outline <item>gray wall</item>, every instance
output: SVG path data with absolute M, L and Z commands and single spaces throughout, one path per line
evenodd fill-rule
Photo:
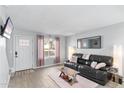
M 7 87 L 9 79 L 9 67 L 6 54 L 6 39 L 5 38 L 0 36 L 0 87 Z M 3 21 L 4 23 L 6 19 L 5 8 L 2 6 L 0 6 L 0 25 L 3 25 Z M 1 28 L 0 30 L 1 32 Z
M 32 31 L 28 32 L 30 31 L 23 29 L 14 29 L 13 33 L 12 34 L 12 38 L 11 39 L 7 41 L 7 55 L 9 60 L 9 64 L 12 69 L 14 66 L 14 56 L 13 58 L 14 54 L 14 36 L 16 35 L 31 36 L 33 37 L 33 48 L 34 46 L 33 51 L 34 54 L 33 59 L 34 59 L 33 62 L 34 63 L 33 66 L 36 67 L 37 57 L 37 43 L 36 36 L 39 34 L 44 35 L 44 34 Z M 66 47 L 66 43 L 64 42 L 66 42 L 66 38 L 63 36 L 59 36 L 60 38 L 60 45 L 61 43 L 60 48 L 61 62 L 63 62 L 66 56 L 66 52 L 65 51 Z M 48 60 L 44 60 L 46 61 L 46 65 L 50 65 L 55 62 L 51 61 L 55 59 L 46 59 Z M 45 36 L 47 36 L 46 34 Z
M 95 36 L 100 35 L 102 36 L 102 48 L 100 49 L 76 49 L 77 52 L 88 54 L 95 54 L 104 55 L 113 56 L 113 46 L 115 45 L 119 46 L 117 45 L 121 45 L 123 50 L 122 49 L 123 56 L 122 54 L 123 58 L 123 62 L 122 60 L 123 63 L 119 63 L 120 65 L 119 70 L 123 71 L 122 74 L 123 72 L 123 77 L 124 75 L 124 52 L 123 54 L 124 46 L 124 23 L 118 23 L 120 24 L 116 24 L 102 28 L 92 30 L 88 31 L 85 31 L 85 32 L 70 36 L 67 39 L 67 47 L 71 46 L 72 47 L 77 47 L 77 39 L 82 38 Z

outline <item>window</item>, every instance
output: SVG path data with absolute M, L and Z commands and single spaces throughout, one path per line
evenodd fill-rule
M 45 57 L 55 57 L 55 52 L 56 54 L 55 49 L 55 45 L 56 47 L 55 43 L 55 39 L 53 38 L 44 38 L 44 53 Z

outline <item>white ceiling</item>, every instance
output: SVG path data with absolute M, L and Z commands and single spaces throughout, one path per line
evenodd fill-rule
M 26 29 L 28 31 L 34 31 L 41 32 L 47 34 L 61 35 L 65 35 L 65 36 L 74 34 L 89 30 L 107 26 L 110 25 L 122 22 L 124 22 L 124 6 L 102 6 L 93 6 L 89 5 L 75 6 L 67 5 L 69 6 L 56 6 L 52 5 L 54 6 L 47 5 L 49 6 L 44 5 L 38 6 L 34 5 L 26 6 L 20 6 L 16 5 L 18 6 L 7 6 L 7 13 L 10 15 L 15 27 L 18 28 Z

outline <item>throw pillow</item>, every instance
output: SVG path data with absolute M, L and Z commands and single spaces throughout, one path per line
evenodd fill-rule
M 93 68 L 95 68 L 97 64 L 97 62 L 93 61 L 90 66 Z
M 81 57 L 84 59 L 88 60 L 90 56 L 89 54 L 85 54 Z
M 85 58 L 87 60 L 89 60 L 90 54 L 87 54 Z
M 82 58 L 85 59 L 86 58 L 86 54 L 83 54 Z
M 79 57 L 75 56 L 72 56 L 71 60 L 69 61 L 72 62 L 77 63 L 77 58 Z
M 99 69 L 106 66 L 106 64 L 104 63 L 98 63 L 95 68 L 95 69 Z

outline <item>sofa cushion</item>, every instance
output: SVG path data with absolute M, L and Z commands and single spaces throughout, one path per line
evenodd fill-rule
M 99 80 L 103 80 L 103 81 L 107 79 L 109 78 L 106 76 L 108 76 L 106 71 L 104 71 L 96 70 L 96 77 L 95 78 Z
M 96 76 L 96 70 L 92 68 L 91 67 L 86 65 L 83 65 L 78 67 L 79 72 L 84 74 L 90 77 L 91 77 L 95 78 Z
M 78 68 L 79 72 L 82 73 L 88 73 L 90 70 L 92 68 L 86 65 L 79 65 Z
M 71 68 L 75 70 L 78 70 L 78 64 L 73 62 L 68 62 L 64 63 L 64 66 Z
M 107 79 L 107 73 L 108 72 L 104 71 L 97 70 L 85 65 L 81 66 L 78 67 L 79 72 L 87 76 L 94 78 L 94 79 L 103 80 L 103 81 Z
M 78 58 L 77 61 L 77 63 L 82 65 L 86 65 L 90 66 L 91 62 L 91 61 L 80 58 Z
M 96 55 L 90 55 L 89 61 L 90 60 L 91 61 L 95 61 L 99 63 L 103 62 L 106 63 L 106 66 L 112 66 L 113 64 L 113 58 L 108 56 Z
M 83 65 L 87 64 L 86 63 L 85 64 L 86 60 L 79 58 L 78 59 L 77 63 Z

